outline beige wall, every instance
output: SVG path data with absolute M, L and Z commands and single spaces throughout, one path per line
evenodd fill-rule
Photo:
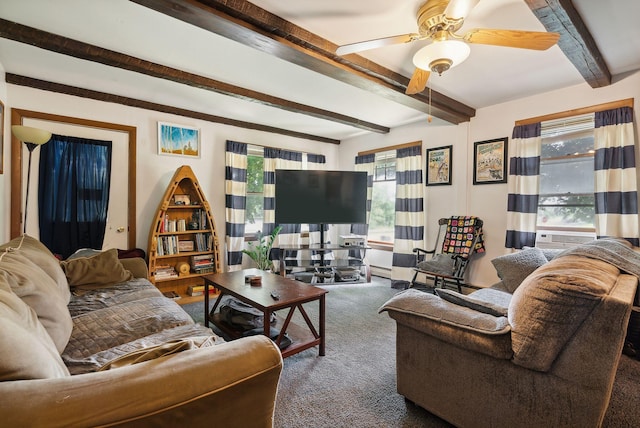
M 210 202 L 220 236 L 224 236 L 224 144 L 227 139 L 250 143 L 326 154 L 329 169 L 352 169 L 354 156 L 359 151 L 422 140 L 424 148 L 453 145 L 453 182 L 451 186 L 425 187 L 425 219 L 427 226 L 427 243 L 433 241 L 434 219 L 455 214 L 477 215 L 484 220 L 487 251 L 470 272 L 470 283 L 487 287 L 498 279 L 489 260 L 507 252 L 504 246 L 507 184 L 498 184 L 474 186 L 472 182 L 473 142 L 495 138 L 509 137 L 516 120 L 628 98 L 640 98 L 640 72 L 624 77 L 607 88 L 593 89 L 586 84 L 521 99 L 477 110 L 476 116 L 468 123 L 446 126 L 432 126 L 425 121 L 393 129 L 389 134 L 363 136 L 343 141 L 340 146 L 307 141 L 294 138 L 201 121 L 192 119 L 5 84 L 3 78 L 0 83 L 0 98 L 5 104 L 5 174 L 0 175 L 0 196 L 4 202 L 0 211 L 0 243 L 9 239 L 9 162 L 9 112 L 11 107 L 135 126 L 138 130 L 137 167 L 137 246 L 146 249 L 150 223 L 167 184 L 176 168 L 188 162 L 194 170 Z M 157 155 L 157 120 L 199 127 L 202 135 L 202 157 L 198 159 L 177 158 Z M 382 266 L 390 264 L 390 255 L 372 253 L 370 258 Z M 640 123 L 639 116 L 640 108 L 635 106 L 636 124 Z M 122 164 L 116 163 L 115 170 Z
M 183 164 L 189 164 L 194 171 L 212 208 L 219 236 L 223 239 L 225 223 L 224 169 L 225 163 L 225 143 L 227 139 L 255 144 L 304 151 L 327 155 L 329 167 L 336 168 L 332 163 L 337 157 L 337 146 L 273 134 L 223 125 L 172 115 L 43 91 L 14 85 L 7 85 L 6 109 L 17 108 L 132 126 L 137 127 L 137 246 L 146 249 L 152 219 L 167 186 L 176 169 Z M 200 127 L 202 156 L 198 159 L 157 155 L 157 121 Z M 10 235 L 9 212 L 10 179 L 9 174 L 10 150 L 5 146 L 5 174 L 0 176 L 0 194 L 4 194 L 0 218 L 0 242 L 8 241 Z M 126 161 L 114 159 L 113 171 L 126 167 Z M 5 142 L 11 136 L 5 131 Z
M 514 121 L 629 98 L 640 100 L 640 71 L 620 79 L 608 87 L 595 89 L 586 84 L 524 98 L 477 110 L 476 115 L 469 123 L 447 126 L 433 126 L 425 122 L 397 128 L 386 135 L 363 136 L 341 142 L 340 167 L 346 169 L 352 168 L 354 158 L 357 152 L 419 140 L 423 141 L 423 149 L 449 145 L 453 145 L 452 186 L 425 187 L 425 199 L 426 245 L 431 245 L 435 237 L 434 223 L 438 218 L 453 215 L 476 215 L 484 220 L 487 252 L 478 258 L 469 273 L 469 283 L 481 286 L 491 285 L 498 280 L 490 260 L 511 251 L 505 248 L 507 184 L 472 185 L 473 142 L 511 136 Z M 371 261 L 390 264 L 390 255 L 372 251 L 370 257 Z M 636 138 L 638 142 L 637 125 L 640 121 L 640 106 L 635 107 Z M 640 156 L 639 149 L 635 155 Z

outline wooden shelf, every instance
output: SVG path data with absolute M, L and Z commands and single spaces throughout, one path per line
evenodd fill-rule
M 290 322 L 287 328 L 286 333 L 292 341 L 291 345 L 281 351 L 283 358 L 289 356 L 306 349 L 320 345 L 320 338 L 315 338 L 309 330 L 292 322 Z M 231 339 L 237 339 L 243 336 L 243 331 L 234 328 L 221 319 L 220 315 L 217 311 L 213 316 L 209 316 L 209 320 L 225 334 Z M 285 319 L 276 315 L 276 323 L 271 323 L 271 327 L 280 330 L 281 325 L 284 325 Z
M 204 296 L 188 296 L 187 291 L 190 286 L 204 285 L 202 276 L 221 271 L 221 260 L 219 248 L 219 241 L 210 207 L 194 174 L 189 166 L 185 165 L 177 169 L 165 192 L 156 212 L 149 235 L 148 249 L 149 263 L 149 278 L 162 292 L 173 291 L 179 294 L 182 298 L 176 300 L 180 305 L 204 300 Z M 156 279 L 154 275 L 157 269 L 166 266 L 173 268 L 178 272 L 178 265 L 185 263 L 192 265 L 191 256 L 211 255 L 213 272 L 199 273 L 191 272 L 174 277 Z M 211 250 L 179 252 L 175 250 L 181 241 L 192 241 L 195 248 L 203 248 L 203 236 L 208 248 L 210 239 Z M 180 224 L 180 228 L 184 229 L 185 224 L 193 223 L 194 229 L 167 232 L 166 222 Z M 191 203 L 187 205 L 173 203 L 175 195 L 188 195 Z M 159 252 L 160 246 L 166 247 L 164 251 Z M 167 255 L 167 251 L 176 251 Z

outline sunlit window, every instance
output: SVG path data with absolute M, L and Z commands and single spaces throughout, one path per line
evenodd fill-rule
M 245 234 L 254 234 L 262 230 L 264 218 L 264 185 L 263 181 L 264 173 L 264 152 L 262 147 L 248 146 L 247 169 L 247 181 Z
M 594 176 L 594 129 L 593 114 L 582 116 L 542 124 L 542 137 L 539 199 L 537 225 L 542 228 L 594 228 L 595 215 Z
M 394 237 L 395 213 L 396 179 L 396 150 L 381 152 L 376 154 L 375 168 L 373 178 L 372 199 L 369 225 L 368 240 L 387 243 L 393 243 Z

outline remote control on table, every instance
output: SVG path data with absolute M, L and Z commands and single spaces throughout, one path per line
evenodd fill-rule
M 278 292 L 276 291 L 272 291 L 271 293 L 271 297 L 276 300 L 279 300 L 280 296 Z

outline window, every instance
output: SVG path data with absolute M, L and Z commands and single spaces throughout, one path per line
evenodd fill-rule
M 247 152 L 247 177 L 246 200 L 245 223 L 245 236 L 251 236 L 263 230 L 264 218 L 264 147 L 258 146 L 248 145 Z M 307 154 L 303 152 L 302 161 L 302 169 L 306 170 L 308 165 Z M 302 232 L 308 232 L 308 225 L 301 225 Z
M 555 229 L 562 228 L 580 228 L 595 229 L 594 164 L 594 114 L 587 115 L 542 123 L 542 134 L 539 199 L 537 222 L 539 228 Z
M 382 152 L 376 153 L 375 167 L 373 177 L 372 199 L 369 225 L 368 240 L 393 244 L 394 237 L 395 219 L 396 173 L 396 150 L 391 150 Z
M 253 235 L 262 230 L 264 218 L 264 151 L 262 147 L 252 146 L 248 146 L 247 163 L 247 188 L 245 230 L 245 234 Z

